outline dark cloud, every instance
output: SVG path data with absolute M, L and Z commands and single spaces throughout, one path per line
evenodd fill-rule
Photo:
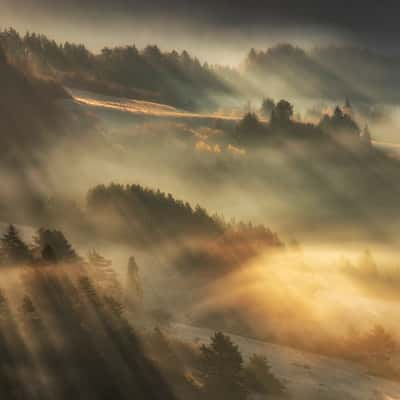
M 44 0 L 13 0 L 14 4 L 22 3 L 26 7 L 27 3 L 37 7 L 44 7 L 55 12 L 70 10 L 85 12 L 99 11 L 104 12 L 128 13 L 134 15 L 163 15 L 189 16 L 193 18 L 207 19 L 211 22 L 222 24 L 240 24 L 289 23 L 300 24 L 305 23 L 342 28 L 355 32 L 368 32 L 377 34 L 388 33 L 398 33 L 400 29 L 398 22 L 398 16 L 400 9 L 400 4 L 393 0 L 337 0 L 333 1 L 317 0 L 240 0 L 207 0 L 199 1 L 177 0 L 154 0 L 150 1 L 140 0 L 62 0 L 55 1 Z
M 225 52 L 236 53 L 238 48 L 267 46 L 276 41 L 296 41 L 302 34 L 309 43 L 316 44 L 325 34 L 328 40 L 343 39 L 385 50 L 397 51 L 397 39 L 400 34 L 400 25 L 398 21 L 400 3 L 393 0 L 263 0 L 204 0 L 200 1 L 176 0 L 0 0 L 0 7 L 13 11 L 13 18 L 0 17 L 0 24 L 21 22 L 17 28 L 43 31 L 62 40 L 78 40 L 81 36 L 87 45 L 97 49 L 103 45 L 124 44 L 126 37 L 140 45 L 150 42 L 166 46 L 188 47 L 196 40 L 207 42 L 199 45 L 199 56 L 205 55 L 208 47 L 214 46 L 210 33 L 222 34 L 214 39 L 222 44 Z M 225 59 L 231 60 L 232 56 L 225 53 Z M 218 62 L 218 51 L 213 58 Z

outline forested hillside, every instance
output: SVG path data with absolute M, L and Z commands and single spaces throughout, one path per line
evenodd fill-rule
M 193 57 L 185 50 L 179 54 L 175 51 L 169 52 L 162 52 L 156 45 L 150 45 L 140 51 L 134 45 L 114 48 L 103 48 L 100 54 L 94 54 L 83 45 L 69 43 L 59 44 L 43 35 L 31 33 L 22 36 L 12 29 L 1 31 L 0 38 L 0 43 L 12 61 L 24 68 L 32 69 L 37 73 L 55 79 L 64 85 L 111 95 L 128 97 L 165 103 L 186 109 L 203 108 L 210 108 L 213 103 L 213 96 L 229 95 L 233 93 L 227 84 L 223 83 L 208 65 L 200 63 L 198 59 Z

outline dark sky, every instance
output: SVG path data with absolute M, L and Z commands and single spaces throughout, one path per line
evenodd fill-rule
M 213 39 L 221 42 L 228 53 L 231 47 L 232 52 L 241 46 L 252 47 L 266 46 L 274 42 L 304 39 L 316 44 L 321 39 L 330 41 L 334 38 L 354 41 L 387 51 L 396 51 L 400 30 L 399 18 L 400 12 L 400 1 L 388 0 L 250 0 L 243 1 L 233 0 L 205 0 L 199 1 L 177 0 L 0 0 L 0 6 L 6 11 L 0 14 L 0 25 L 16 25 L 20 29 L 41 30 L 65 41 L 70 36 L 72 41 L 80 37 L 92 48 L 121 43 L 127 38 L 142 45 L 146 42 L 159 43 L 165 47 L 169 43 L 174 47 L 190 46 L 196 38 L 205 41 L 210 48 L 216 47 Z M 200 42 L 199 51 L 205 54 L 206 44 Z
M 248 0 L 244 1 L 232 0 L 205 0 L 199 1 L 177 0 L 8 0 L 18 6 L 18 2 L 24 8 L 28 2 L 34 7 L 43 8 L 49 12 L 57 12 L 69 10 L 74 10 L 82 13 L 87 12 L 99 11 L 108 13 L 113 12 L 121 12 L 133 15 L 147 15 L 174 14 L 181 17 L 188 16 L 195 18 L 206 19 L 213 23 L 227 25 L 238 24 L 242 25 L 255 24 L 262 24 L 267 22 L 286 23 L 307 23 L 344 28 L 357 32 L 370 32 L 378 35 L 395 33 L 400 31 L 399 17 L 400 5 L 398 1 L 390 0 L 266 0 Z

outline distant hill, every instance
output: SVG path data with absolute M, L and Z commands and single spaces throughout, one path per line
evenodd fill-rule
M 140 51 L 134 45 L 128 46 L 102 49 L 101 53 L 97 54 L 92 53 L 82 45 L 69 43 L 59 44 L 43 35 L 33 33 L 20 36 L 13 28 L 0 33 L 0 43 L 5 48 L 10 59 L 19 65 L 34 68 L 36 72 L 53 78 L 65 85 L 85 90 L 89 90 L 108 95 L 120 96 L 146 100 L 162 102 L 182 108 L 191 109 L 202 107 L 208 107 L 213 104 L 212 95 L 232 95 L 232 89 L 217 76 L 212 69 L 205 64 L 201 64 L 197 58 L 193 58 L 185 51 L 179 53 L 175 51 L 167 52 L 161 52 L 157 46 L 148 46 Z
M 65 86 L 106 95 L 124 97 L 163 103 L 187 110 L 210 110 L 221 104 L 220 99 L 236 102 L 259 98 L 265 95 L 276 97 L 300 97 L 336 101 L 349 97 L 355 101 L 365 103 L 377 102 L 394 103 L 399 101 L 400 80 L 397 73 L 400 62 L 400 57 L 383 55 L 363 48 L 351 46 L 327 46 L 307 50 L 288 44 L 281 44 L 266 50 L 250 50 L 243 63 L 243 68 L 238 68 L 202 63 L 186 51 L 162 51 L 154 44 L 139 50 L 133 45 L 102 49 L 100 53 L 93 53 L 82 44 L 58 43 L 42 34 L 28 33 L 23 36 L 11 28 L 0 32 L 0 42 L 11 62 L 23 69 L 56 81 Z
M 168 241 L 183 241 L 204 240 L 215 245 L 221 242 L 219 248 L 228 247 L 235 243 L 240 243 L 244 248 L 247 240 L 269 247 L 273 247 L 282 245 L 277 235 L 265 227 L 239 223 L 227 223 L 217 216 L 212 216 L 203 208 L 198 205 L 192 207 L 189 203 L 176 199 L 170 194 L 157 191 L 138 185 L 127 185 L 111 184 L 107 186 L 101 184 L 88 191 L 86 210 L 87 217 L 98 236 L 102 236 L 110 240 L 134 244 L 152 245 Z
M 367 97 L 382 102 L 396 103 L 400 101 L 400 78 L 398 73 L 400 66 L 400 57 L 383 55 L 369 50 L 353 46 L 329 46 L 317 48 L 310 52 L 311 58 L 320 63 L 323 67 L 335 72 L 348 82 L 350 82 Z
M 322 98 L 332 100 L 343 99 L 346 95 L 356 99 L 366 100 L 364 94 L 355 88 L 333 69 L 329 69 L 321 64 L 302 49 L 288 44 L 284 44 L 271 48 L 266 51 L 257 51 L 253 49 L 250 51 L 245 61 L 245 72 L 255 80 L 260 82 L 265 88 L 266 92 L 277 90 L 283 92 L 290 93 L 309 98 Z
M 290 44 L 281 44 L 264 51 L 252 49 L 248 54 L 244 63 L 245 76 L 252 79 L 269 94 L 273 93 L 284 96 L 297 96 L 314 99 L 321 99 L 337 101 L 349 97 L 360 102 L 375 102 L 394 103 L 399 101 L 400 80 L 398 76 L 398 71 L 400 64 L 400 58 L 395 56 L 388 56 L 355 46 L 329 46 L 316 48 L 308 51 Z

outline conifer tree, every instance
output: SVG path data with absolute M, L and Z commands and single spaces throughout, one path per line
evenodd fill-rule
M 49 246 L 52 250 L 52 255 L 55 260 L 63 262 L 74 262 L 79 261 L 79 257 L 61 231 L 42 228 L 40 228 L 34 238 L 34 248 L 43 256 L 45 252 L 46 256 L 50 254 Z M 46 253 L 45 251 L 46 247 L 47 248 Z
M 9 225 L 7 231 L 1 239 L 1 252 L 4 258 L 4 261 L 9 264 L 24 263 L 28 263 L 31 259 L 31 254 L 29 249 L 27 245 L 21 239 L 17 230 L 13 225 Z
M 127 276 L 127 282 L 126 295 L 127 301 L 129 306 L 133 307 L 137 307 L 142 301 L 143 296 L 143 292 L 140 280 L 138 266 L 134 257 L 132 256 L 128 259 Z
M 212 336 L 210 345 L 202 345 L 200 349 L 201 353 L 201 357 L 199 373 L 204 385 L 203 388 L 206 395 L 213 399 L 220 399 L 243 400 L 246 398 L 246 391 L 244 379 L 244 374 L 243 359 L 238 347 L 233 343 L 229 337 L 220 332 L 217 332 Z

